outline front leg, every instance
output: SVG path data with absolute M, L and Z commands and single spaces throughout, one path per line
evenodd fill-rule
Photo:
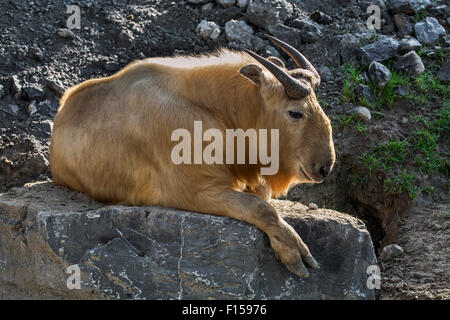
M 197 211 L 222 216 L 231 217 L 251 224 L 256 226 L 262 230 L 268 235 L 272 247 L 276 255 L 286 266 L 290 271 L 302 277 L 308 277 L 309 273 L 305 265 L 317 270 L 320 267 L 311 254 L 308 248 L 294 229 L 284 220 L 280 217 L 275 209 L 268 203 L 255 194 L 234 191 L 230 189 L 202 192 L 197 195 L 201 204 L 201 208 L 193 208 Z M 216 202 L 219 197 L 221 202 Z

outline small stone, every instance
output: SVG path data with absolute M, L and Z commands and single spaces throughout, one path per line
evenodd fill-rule
M 432 5 L 432 2 L 429 0 L 387 0 L 387 6 L 389 10 L 391 13 L 395 13 L 414 14 L 426 9 Z
M 106 63 L 104 67 L 106 71 L 114 72 L 120 70 L 120 64 L 116 62 L 110 62 Z
M 440 69 L 438 73 L 438 76 L 441 81 L 448 82 L 450 81 L 450 59 L 448 59 Z
M 59 106 L 59 104 L 57 100 L 48 100 L 48 99 L 39 103 L 37 108 L 39 113 L 41 115 L 53 118 L 56 114 Z
M 209 2 L 210 3 L 207 3 L 203 5 L 202 4 L 201 10 L 203 11 L 207 11 L 212 10 L 214 6 L 213 3 Z
M 6 90 L 5 90 L 3 85 L 1 83 L 0 85 L 0 98 L 1 98 L 6 94 Z
M 410 35 L 411 34 L 413 30 L 413 26 L 411 17 L 408 16 L 403 14 L 395 14 L 394 17 L 394 22 L 398 32 L 400 36 Z
M 25 165 L 24 166 L 21 170 L 21 174 L 29 176 L 37 176 L 43 171 L 47 169 L 49 165 L 48 161 L 43 154 L 39 153 L 35 153 L 37 154 L 33 154 L 30 158 L 25 161 Z
M 391 244 L 386 246 L 382 249 L 382 252 L 380 256 L 380 257 L 382 261 L 387 261 L 393 258 L 398 256 L 404 252 L 403 248 L 396 244 Z
M 56 33 L 59 37 L 67 39 L 75 39 L 76 37 L 76 36 L 70 29 L 64 28 L 60 28 L 62 29 L 58 29 Z
M 50 80 L 52 81 L 48 81 L 48 85 L 51 89 L 60 94 L 64 94 L 65 90 L 63 84 L 58 80 Z
M 428 44 L 438 40 L 440 36 L 447 34 L 445 30 L 439 23 L 436 18 L 432 17 L 427 17 L 427 18 L 419 22 L 414 25 L 414 29 L 418 40 L 422 43 Z
M 196 31 L 202 38 L 206 40 L 210 39 L 211 40 L 216 40 L 220 35 L 221 31 L 220 27 L 215 23 L 216 22 L 203 20 L 196 26 Z
M 351 34 L 345 34 L 342 38 L 339 44 L 340 46 L 340 53 L 343 61 L 346 62 L 350 62 L 354 61 L 359 60 L 359 52 L 360 54 L 359 47 L 360 49 L 359 41 L 357 37 Z
M 233 42 L 244 42 L 247 40 L 245 39 L 250 39 L 254 32 L 252 28 L 244 21 L 230 20 L 225 25 L 225 34 L 228 41 Z
M 365 46 L 361 48 L 362 59 L 362 63 L 365 64 L 371 63 L 372 61 L 376 61 L 381 62 L 391 58 L 395 56 L 397 49 L 398 45 L 398 41 L 392 38 L 386 38 Z
M 450 35 L 446 35 L 444 36 L 439 39 L 440 45 L 444 48 L 446 48 L 443 50 L 450 50 L 449 47 L 450 49 Z
M 422 271 L 414 271 L 410 274 L 414 277 L 420 279 L 429 278 L 433 278 L 433 274 L 424 272 Z
M 281 23 L 282 24 L 293 15 L 294 9 L 292 4 L 285 0 L 253 0 L 248 3 L 247 14 L 249 21 L 255 25 L 264 29 L 269 32 L 269 28 Z
M 370 89 L 367 85 L 359 84 L 354 90 L 355 95 L 359 102 L 368 101 L 374 101 L 375 99 Z
M 19 106 L 12 104 L 9 104 L 5 105 L 0 105 L 0 112 L 3 112 L 8 114 L 12 116 L 17 116 L 19 112 Z
M 248 4 L 248 0 L 237 0 L 237 6 L 242 9 L 245 9 L 246 8 Z
M 40 62 L 43 62 L 45 59 L 44 55 L 41 49 L 37 47 L 31 47 L 28 52 L 30 57 L 31 57 L 36 60 Z
M 236 0 L 217 0 L 215 1 L 223 7 L 226 8 L 234 6 L 236 4 Z
M 53 129 L 53 125 L 54 125 L 53 121 L 47 119 L 40 122 L 40 126 L 43 131 L 44 131 L 49 137 Z
M 402 122 L 403 124 L 407 124 L 409 121 L 407 117 L 402 117 L 401 123 Z
M 131 30 L 127 29 L 123 30 L 122 29 L 118 36 L 119 41 L 119 45 L 123 47 L 128 47 L 133 44 L 134 40 L 133 32 Z
M 399 96 L 405 97 L 407 95 L 408 91 L 406 86 L 402 85 L 398 85 L 395 91 Z
M 318 40 L 322 37 L 322 33 L 321 28 L 318 24 L 308 19 L 295 19 L 290 25 L 295 28 L 299 29 L 301 33 L 301 37 L 302 41 L 306 43 L 310 43 L 314 42 Z
M 312 210 L 318 210 L 318 206 L 314 203 L 309 203 L 308 206 L 309 209 Z
M 27 108 L 27 109 L 29 116 L 31 116 L 35 114 L 36 112 L 37 114 L 37 104 L 35 100 L 34 100 L 32 101 L 31 101 Z
M 311 14 L 310 18 L 314 21 L 318 23 L 325 24 L 329 24 L 333 22 L 332 18 L 328 15 L 320 11 L 316 11 Z
M 274 27 L 270 27 L 270 33 L 275 37 L 287 43 L 288 43 L 295 48 L 299 48 L 302 42 L 302 32 L 298 29 L 281 24 L 279 24 Z
M 427 11 L 431 14 L 429 15 L 436 16 L 445 16 L 447 11 L 447 5 L 444 4 L 442 5 L 430 7 Z
M 415 51 L 410 51 L 404 55 L 399 57 L 393 67 L 395 71 L 400 71 L 404 73 L 408 73 L 412 75 L 416 75 L 424 72 L 425 68 L 421 59 Z
M 19 79 L 17 75 L 13 75 L 11 78 L 11 85 L 14 97 L 16 98 L 20 98 L 21 93 L 22 89 L 22 85 L 20 80 Z
M 326 66 L 323 66 L 318 68 L 318 71 L 321 78 L 321 81 L 325 82 L 329 82 L 333 80 L 334 79 L 334 75 L 330 68 Z
M 21 96 L 22 99 L 26 101 L 30 101 L 35 100 L 41 101 L 45 96 L 45 94 L 43 90 L 40 86 L 32 84 L 30 84 L 22 89 Z
M 252 36 L 251 41 L 252 46 L 254 51 L 258 52 L 264 49 L 264 40 L 256 36 Z
M 378 87 L 382 88 L 384 87 L 390 82 L 391 76 L 389 69 L 379 62 L 373 61 L 369 66 L 368 71 L 369 77 L 370 75 L 375 82 Z
M 415 51 L 422 47 L 422 44 L 416 39 L 412 37 L 408 37 L 403 39 L 399 42 L 399 45 L 397 49 L 397 52 L 400 54 L 404 54 L 410 51 Z
M 365 107 L 359 106 L 346 111 L 347 114 L 354 114 L 360 118 L 361 119 L 367 122 L 371 120 L 371 115 L 370 110 Z
M 268 44 L 266 46 L 265 44 L 264 50 L 265 56 L 274 56 L 279 58 L 280 56 L 280 54 L 277 49 L 276 49 L 272 46 Z

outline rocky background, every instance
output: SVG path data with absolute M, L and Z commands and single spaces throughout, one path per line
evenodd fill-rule
M 319 102 L 332 121 L 337 154 L 337 165 L 325 184 L 295 187 L 286 197 L 291 200 L 350 213 L 362 219 L 368 227 L 382 268 L 382 289 L 377 291 L 377 297 L 384 299 L 450 298 L 449 197 L 450 53 L 450 23 L 448 2 L 436 0 L 327 0 L 321 1 L 215 0 L 160 1 L 138 0 L 34 1 L 0 0 L 0 193 L 33 181 L 51 180 L 48 163 L 49 140 L 59 99 L 66 88 L 93 77 L 109 76 L 134 60 L 146 57 L 209 52 L 222 46 L 236 49 L 249 48 L 265 56 L 274 55 L 284 59 L 289 67 L 293 67 L 292 61 L 272 47 L 264 37 L 264 33 L 271 34 L 294 45 L 308 57 L 321 73 L 322 84 L 318 92 Z M 81 8 L 81 29 L 68 29 L 66 7 L 75 4 Z M 381 14 L 380 29 L 369 30 L 366 23 L 373 12 L 366 12 L 369 5 L 378 5 Z

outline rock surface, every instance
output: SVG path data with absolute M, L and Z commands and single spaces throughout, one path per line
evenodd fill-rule
M 273 205 L 299 233 L 321 265 L 321 270 L 312 273 L 309 279 L 301 279 L 290 273 L 275 257 L 265 234 L 253 226 L 231 219 L 159 207 L 130 207 L 98 203 L 79 193 L 46 182 L 31 184 L 0 195 L 0 292 L 5 283 L 31 296 L 40 295 L 67 298 L 165 299 L 374 299 L 374 291 L 367 288 L 367 267 L 376 263 L 372 242 L 364 224 L 353 217 L 330 210 L 320 209 L 309 213 L 306 206 L 288 201 L 273 201 Z M 66 284 L 70 274 L 66 273 L 67 268 L 77 264 L 81 271 L 81 289 L 68 289 Z

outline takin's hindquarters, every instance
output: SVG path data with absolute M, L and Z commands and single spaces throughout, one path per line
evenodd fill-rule
M 171 159 L 171 150 L 178 142 L 170 140 L 174 129 L 185 128 L 193 134 L 194 119 L 202 121 L 203 129 L 215 128 L 224 132 L 226 128 L 251 128 L 261 112 L 256 108 L 265 103 L 260 92 L 260 88 L 239 73 L 243 65 L 256 62 L 246 54 L 229 52 L 225 62 L 223 57 L 149 59 L 133 63 L 111 77 L 86 81 L 68 90 L 62 98 L 55 120 L 51 139 L 50 158 L 51 170 L 55 183 L 83 192 L 100 201 L 133 205 L 158 205 L 235 218 L 255 225 L 266 232 L 277 255 L 291 271 L 301 276 L 308 276 L 308 272 L 303 263 L 317 269 L 318 265 L 297 233 L 280 217 L 272 206 L 266 202 L 272 193 L 284 192 L 295 180 L 281 165 L 279 174 L 265 179 L 260 176 L 258 166 L 233 166 L 225 165 L 187 164 L 175 165 Z M 285 91 L 277 85 L 270 89 L 275 95 Z

